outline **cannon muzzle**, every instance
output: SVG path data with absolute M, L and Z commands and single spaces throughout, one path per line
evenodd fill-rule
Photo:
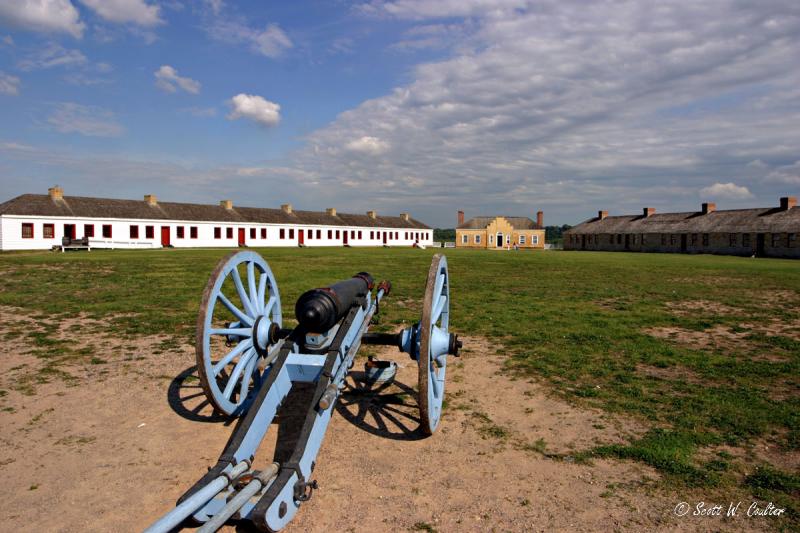
M 374 286 L 374 279 L 367 272 L 362 272 L 347 280 L 341 281 L 327 287 L 309 290 L 300 296 L 296 303 L 295 314 L 299 324 L 308 332 L 322 333 L 327 331 L 341 320 L 358 299 L 366 295 Z

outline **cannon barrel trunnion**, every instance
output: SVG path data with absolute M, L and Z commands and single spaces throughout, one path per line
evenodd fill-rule
M 371 275 L 361 271 L 352 278 L 303 293 L 295 304 L 296 329 L 283 329 L 278 285 L 267 262 L 254 251 L 236 252 L 222 259 L 215 268 L 203 294 L 197 323 L 196 350 L 199 376 L 204 393 L 216 411 L 240 419 L 217 462 L 178 501 L 176 507 L 147 529 L 148 533 L 169 531 L 189 520 L 202 524 L 200 531 L 215 531 L 229 520 L 249 520 L 261 531 L 280 531 L 318 487 L 312 477 L 318 453 L 336 403 L 361 344 L 393 345 L 417 362 L 420 421 L 419 432 L 432 435 L 440 423 L 448 354 L 457 356 L 462 343 L 449 330 L 450 281 L 445 256 L 435 255 L 429 269 L 420 322 L 395 334 L 367 332 L 379 308 L 379 302 L 390 293 L 391 283 L 383 280 L 376 286 Z M 288 458 L 255 470 L 253 461 L 272 421 L 294 385 L 308 383 L 313 389 L 296 443 Z M 366 382 L 393 379 L 396 363 L 369 358 L 365 366 Z

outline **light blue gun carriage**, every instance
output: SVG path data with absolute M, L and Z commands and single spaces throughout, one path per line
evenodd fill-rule
M 461 344 L 456 335 L 449 332 L 449 277 L 445 256 L 434 255 L 428 275 L 420 322 L 395 334 L 367 332 L 382 299 L 390 293 L 392 283 L 382 280 L 376 287 L 371 276 L 364 272 L 330 286 L 305 292 L 294 306 L 299 326 L 293 329 L 283 329 L 278 285 L 267 262 L 254 251 L 234 252 L 218 263 L 204 291 L 197 324 L 196 345 L 198 372 L 204 393 L 217 411 L 240 419 L 218 462 L 180 498 L 175 508 L 147 529 L 148 533 L 170 531 L 190 519 L 202 524 L 198 532 L 215 531 L 229 520 L 250 520 L 262 531 L 279 531 L 296 515 L 302 503 L 310 498 L 317 485 L 312 479 L 316 459 L 335 405 L 361 344 L 394 345 L 418 362 L 420 433 L 428 435 L 434 434 L 441 417 L 448 354 L 457 356 Z M 254 458 L 280 406 L 294 386 L 305 383 L 314 387 L 296 444 L 288 460 L 255 468 Z M 392 377 L 396 367 L 391 365 L 369 364 L 366 377 L 382 381 Z

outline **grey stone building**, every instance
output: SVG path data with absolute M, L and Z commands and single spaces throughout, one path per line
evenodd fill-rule
M 564 250 L 626 251 L 637 252 L 697 253 L 732 255 L 800 258 L 800 243 L 797 238 L 800 233 L 800 208 L 796 207 L 796 197 L 783 197 L 777 207 L 727 210 L 716 210 L 715 203 L 703 203 L 700 211 L 692 212 L 656 214 L 654 208 L 644 208 L 642 215 L 608 216 L 608 211 L 599 211 L 597 217 L 584 221 L 564 233 Z

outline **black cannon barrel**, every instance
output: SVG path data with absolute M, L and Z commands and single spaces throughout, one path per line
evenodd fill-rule
M 299 324 L 307 331 L 319 333 L 327 331 L 337 323 L 348 311 L 359 298 L 365 296 L 374 286 L 374 279 L 367 272 L 361 272 L 347 280 L 341 281 L 327 287 L 310 290 L 302 294 L 296 303 L 295 314 Z

